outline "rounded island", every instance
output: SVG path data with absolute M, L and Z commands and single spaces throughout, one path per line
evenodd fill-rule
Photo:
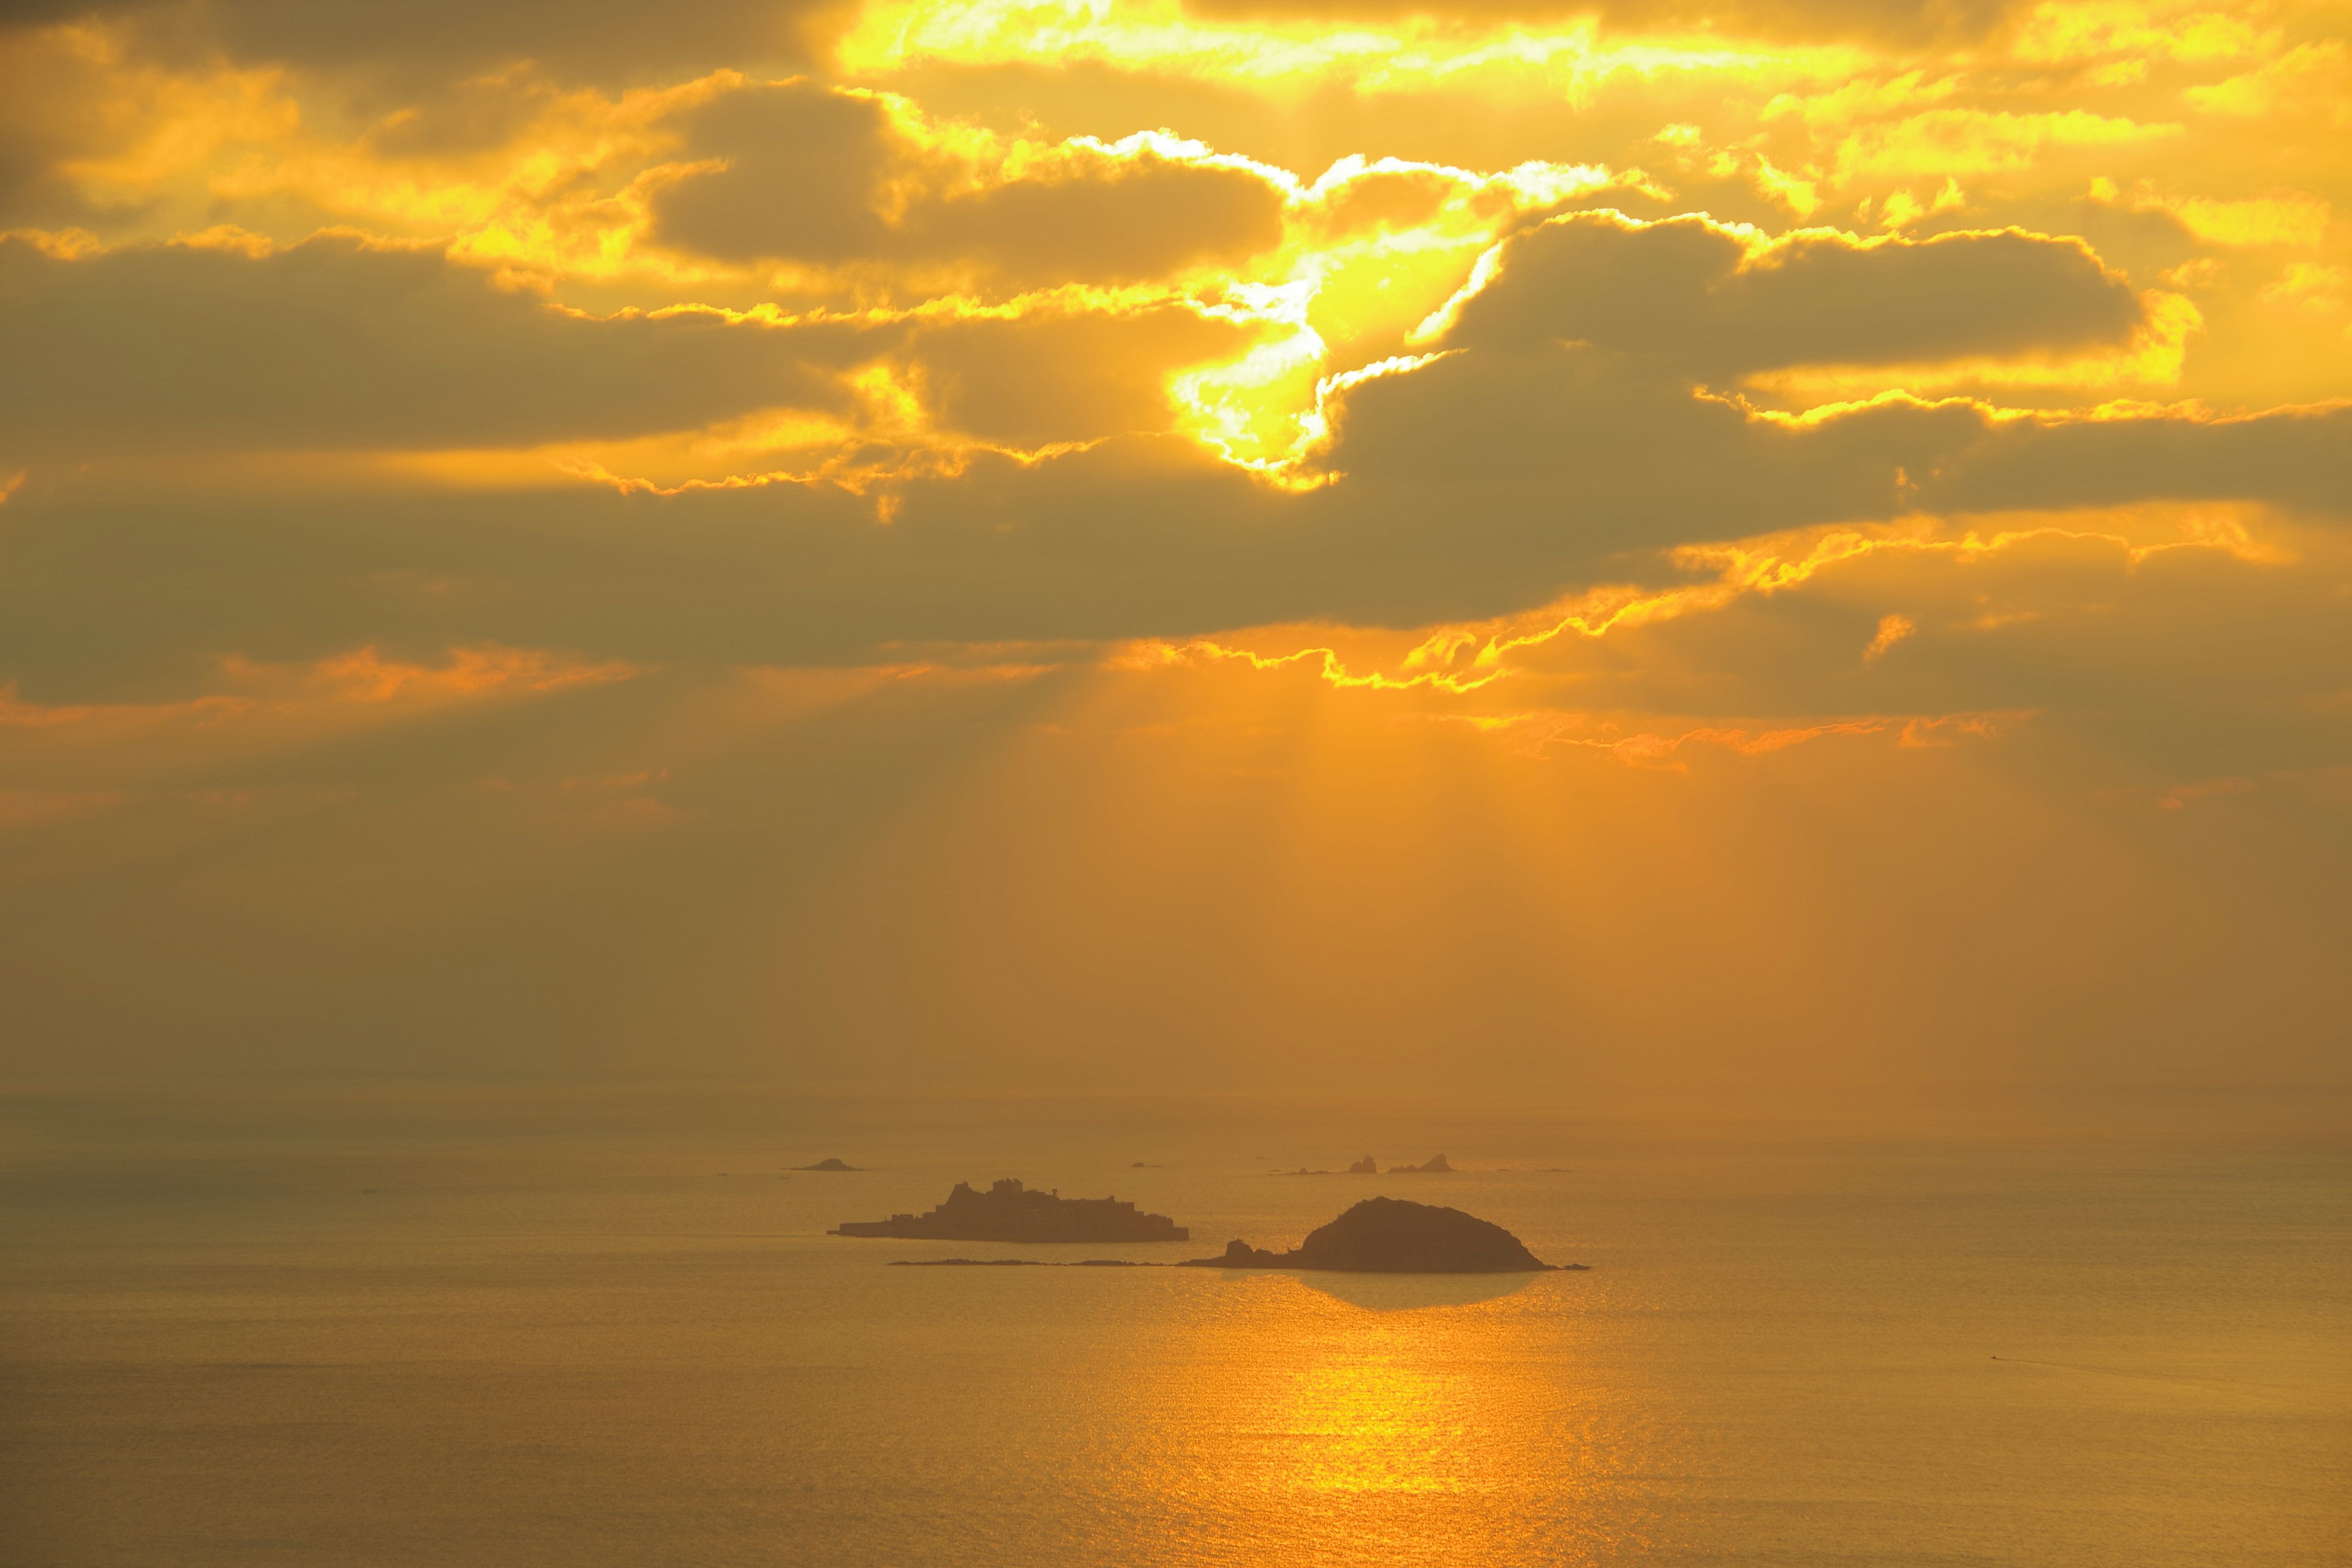
M 1284 1254 L 1255 1248 L 1240 1240 L 1232 1241 L 1223 1257 L 1187 1260 L 1185 1267 L 1413 1273 L 1487 1273 L 1544 1271 L 1554 1268 L 1536 1258 L 1515 1236 L 1501 1226 L 1455 1209 L 1375 1196 L 1358 1203 L 1337 1218 L 1309 1233 L 1299 1247 Z

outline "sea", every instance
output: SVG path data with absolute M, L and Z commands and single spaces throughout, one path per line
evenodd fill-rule
M 0 1098 L 0 1561 L 14 1568 L 1202 1568 L 1653 1564 L 1668 1568 L 2310 1568 L 2352 1559 L 2352 1173 L 2344 1139 L 2315 1121 L 2285 1129 L 1963 1123 L 1158 1099 L 903 1095 L 734 1085 L 217 1084 L 19 1089 Z M 1277 1247 L 1375 1194 L 1464 1208 L 1581 1272 L 1432 1278 L 1154 1268 L 905 1268 L 893 1261 L 951 1256 L 1165 1261 L 1217 1254 L 1231 1237 Z M 1003 1246 L 830 1237 L 838 1223 L 930 1208 L 956 1183 L 1009 1176 L 1071 1196 L 1118 1195 L 1192 1227 L 1185 1243 Z M 1275 1174 L 1422 1162 L 1443 1152 L 1454 1174 Z M 856 1173 L 795 1170 L 835 1156 Z

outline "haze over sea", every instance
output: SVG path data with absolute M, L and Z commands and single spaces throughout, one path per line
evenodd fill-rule
M 1714 1564 L 2305 1568 L 2346 1561 L 2345 1458 L 2352 1440 L 2346 1249 L 2352 1220 L 2341 1141 L 2296 1131 L 1929 1128 L 1177 1103 L 823 1097 L 740 1089 L 409 1086 L 19 1092 L 6 1101 L 4 1423 L 8 1562 L 25 1568 L 596 1568 L 661 1564 Z M 1286 1247 L 1360 1197 L 1381 1193 L 1466 1208 L 1586 1273 L 1442 1279 L 1182 1270 L 905 1269 L 901 1257 L 1205 1257 L 1234 1237 Z M 932 1205 L 953 1182 L 1006 1175 L 1084 1196 L 1114 1193 L 1193 1227 L 1189 1244 L 1061 1247 L 828 1238 L 831 1225 Z M 1274 1169 L 1418 1161 L 1442 1149 L 1455 1175 L 1274 1177 Z M 785 1173 L 836 1154 L 862 1173 Z

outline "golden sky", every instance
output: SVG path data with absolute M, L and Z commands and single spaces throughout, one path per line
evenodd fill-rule
M 0 11 L 0 969 L 14 1001 L 6 1070 L 704 1071 L 901 1082 L 1300 1083 L 1517 1094 L 2345 1082 L 2352 906 L 2352 5 L 2187 0 L 1479 0 L 1424 15 L 1405 0 L 35 0 Z

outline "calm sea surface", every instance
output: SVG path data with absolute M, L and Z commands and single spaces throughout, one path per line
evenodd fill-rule
M 0 1560 L 14 1568 L 473 1568 L 740 1565 L 1642 1564 L 2296 1568 L 2350 1562 L 2352 1197 L 2342 1147 L 2310 1140 L 1879 1138 L 1820 1130 L 1045 1106 L 821 1101 L 778 1094 L 307 1089 L 9 1097 L 0 1204 Z M 899 1257 L 1205 1257 L 1234 1237 L 1280 1246 L 1375 1192 L 1465 1207 L 1590 1273 L 1441 1280 L 1163 1269 L 890 1269 Z M 827 1238 L 829 1225 L 932 1205 L 953 1182 L 1006 1175 L 1081 1196 L 1115 1193 L 1192 1226 L 1192 1244 L 1067 1248 Z M 1465 1170 L 1455 1176 L 1275 1177 L 1272 1168 L 1419 1161 L 1442 1149 Z M 849 1176 L 783 1172 L 830 1154 L 870 1169 Z

